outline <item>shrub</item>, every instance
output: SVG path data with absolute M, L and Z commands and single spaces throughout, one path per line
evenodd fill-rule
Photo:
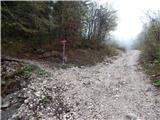
M 160 15 L 157 11 L 157 14 L 154 13 L 154 17 L 153 15 L 149 15 L 149 22 L 145 27 L 145 28 L 142 32 L 139 37 L 141 41 L 141 43 L 140 48 L 142 52 L 141 56 L 141 60 L 143 64 L 144 67 L 149 75 L 151 75 L 151 77 L 154 81 L 154 83 L 156 86 L 160 86 L 160 79 L 159 81 L 160 73 Z

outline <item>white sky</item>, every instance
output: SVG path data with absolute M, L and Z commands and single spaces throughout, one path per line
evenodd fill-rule
M 115 36 L 118 42 L 128 45 L 132 44 L 132 43 L 134 39 L 142 29 L 142 24 L 143 26 L 142 20 L 143 22 L 142 16 L 144 16 L 144 12 L 145 13 L 149 10 L 154 10 L 152 11 L 160 10 L 160 0 L 97 0 L 99 3 L 104 5 L 106 2 L 110 4 L 116 11 L 117 9 L 118 17 L 119 19 L 117 28 L 113 33 Z

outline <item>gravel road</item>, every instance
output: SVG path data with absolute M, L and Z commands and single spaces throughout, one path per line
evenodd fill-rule
M 23 89 L 25 91 L 27 99 L 26 99 L 24 104 L 19 108 L 18 113 L 12 116 L 12 119 L 18 117 L 22 117 L 25 119 L 31 118 L 34 119 L 38 118 L 40 120 L 99 120 L 160 120 L 160 95 L 157 89 L 152 85 L 150 80 L 144 73 L 138 63 L 140 52 L 136 50 L 130 50 L 124 53 L 123 53 L 109 63 L 108 60 L 91 67 L 81 67 L 83 68 L 74 67 L 65 69 L 53 70 L 45 68 L 47 70 L 52 74 L 48 77 L 42 78 L 38 78 L 32 81 L 32 82 L 28 87 Z

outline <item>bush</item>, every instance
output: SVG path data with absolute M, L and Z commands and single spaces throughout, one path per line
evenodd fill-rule
M 160 86 L 160 78 L 159 80 L 160 74 L 160 14 L 153 15 L 155 16 L 150 17 L 149 24 L 145 26 L 145 28 L 142 32 L 139 38 L 140 38 L 141 42 L 140 48 L 142 52 L 141 59 L 142 62 L 144 67 L 149 75 L 151 75 L 151 78 L 156 82 L 154 82 L 156 86 Z

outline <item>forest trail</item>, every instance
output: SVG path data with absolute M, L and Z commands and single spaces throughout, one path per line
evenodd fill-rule
M 45 93 L 46 93 L 53 98 L 53 101 L 41 109 L 37 109 L 36 114 L 40 119 L 51 120 L 59 119 L 66 120 L 160 120 L 160 95 L 158 95 L 158 91 L 151 83 L 148 77 L 144 73 L 138 63 L 139 56 L 141 51 L 133 50 L 128 50 L 127 52 L 123 53 L 116 58 L 112 63 L 103 62 L 91 67 L 86 67 L 80 68 L 76 67 L 51 71 L 51 68 L 49 71 L 51 72 L 51 76 L 42 81 L 35 80 L 26 90 L 29 97 L 25 101 L 26 104 L 22 105 L 17 115 L 22 116 L 32 114 L 31 109 L 28 109 L 36 104 L 32 103 L 30 106 L 29 101 L 40 98 Z M 34 93 L 34 98 L 33 98 L 33 91 Z M 57 105 L 55 104 L 57 99 Z M 27 92 L 31 90 L 32 92 Z

